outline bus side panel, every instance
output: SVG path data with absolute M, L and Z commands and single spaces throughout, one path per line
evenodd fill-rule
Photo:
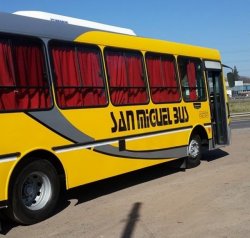
M 137 159 L 121 158 L 94 152 L 93 150 L 83 149 L 85 150 L 77 151 L 65 152 L 58 155 L 60 159 L 64 165 L 67 175 L 67 181 L 68 189 L 74 187 L 107 178 L 121 174 L 129 172 L 154 165 L 166 162 L 172 159 L 153 160 L 155 159 Z
M 14 166 L 15 162 L 13 161 L 7 161 L 7 158 L 6 161 L 2 160 L 0 160 L 0 201 L 4 201 L 8 199 L 8 183 L 10 175 L 11 172 Z
M 12 172 L 17 164 L 22 161 L 23 157 L 32 152 L 36 150 L 43 150 L 48 151 L 53 154 L 52 149 L 55 145 L 62 145 L 72 143 L 70 142 L 35 120 L 28 116 L 24 113 L 20 112 L 21 113 L 6 113 L 0 114 L 1 135 L 0 156 L 0 201 L 8 199 L 8 188 L 9 182 Z
M 150 151 L 168 149 L 172 149 L 188 145 L 189 137 L 192 130 L 192 128 L 182 129 L 181 127 L 180 129 L 176 128 L 175 131 L 168 131 L 157 134 L 158 133 L 147 136 L 144 137 L 146 138 L 137 138 L 126 141 L 125 139 L 125 146 L 127 150 L 138 151 Z

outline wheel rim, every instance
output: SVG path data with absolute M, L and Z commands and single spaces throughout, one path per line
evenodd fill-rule
M 195 158 L 199 155 L 200 148 L 199 147 L 199 143 L 195 140 L 191 140 L 191 142 L 190 142 L 188 150 L 189 154 L 190 157 Z
M 41 172 L 34 172 L 30 174 L 29 174 L 24 181 L 22 187 L 22 202 L 25 207 L 31 210 L 38 210 L 42 208 L 46 205 L 50 198 L 52 193 L 50 180 L 46 174 Z

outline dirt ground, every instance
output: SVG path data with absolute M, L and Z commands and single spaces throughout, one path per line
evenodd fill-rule
M 9 224 L 3 224 L 3 229 L 1 237 L 24 238 L 31 237 L 62 238 L 66 237 L 107 238 L 151 238 L 186 237 L 198 238 L 202 237 L 221 238 L 250 237 L 250 128 L 233 130 L 231 146 L 208 153 L 199 167 L 184 171 L 169 169 L 164 165 L 127 175 L 75 189 L 69 192 L 63 197 L 57 214 L 45 221 L 31 226 L 16 226 Z

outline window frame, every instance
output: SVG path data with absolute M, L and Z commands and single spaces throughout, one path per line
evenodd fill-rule
M 0 91 L 2 87 L 4 91 L 5 90 L 11 90 L 12 87 L 14 92 L 14 93 L 18 93 L 18 90 L 21 89 L 27 90 L 32 89 L 43 89 L 47 90 L 48 104 L 48 106 L 42 107 L 32 107 L 20 109 L 21 108 L 9 109 L 0 109 L 0 113 L 26 112 L 39 111 L 48 111 L 52 109 L 54 105 L 54 103 L 52 91 L 52 85 L 50 80 L 49 67 L 46 51 L 46 46 L 43 40 L 37 37 L 28 35 L 20 34 L 4 33 L 0 33 L 0 37 L 1 41 L 5 40 L 10 43 L 11 47 L 11 55 L 13 60 L 13 44 L 16 45 L 21 45 L 23 42 L 23 46 L 29 46 L 30 44 L 37 45 L 41 51 L 43 62 L 43 76 L 44 84 L 47 86 L 27 86 L 29 85 L 23 86 L 0 86 Z M 14 59 L 12 65 L 14 77 L 17 78 L 18 71 L 17 66 L 16 59 Z
M 147 51 L 145 54 L 145 63 L 147 71 L 148 82 L 150 91 L 150 95 L 151 99 L 154 104 L 167 104 L 180 103 L 182 99 L 181 87 L 180 82 L 178 70 L 176 58 L 174 55 L 166 53 L 157 52 Z M 177 85 L 176 89 L 177 89 L 179 95 L 179 99 L 175 101 L 156 102 L 153 99 L 152 92 L 151 81 L 149 75 L 149 70 L 147 62 L 147 57 L 148 55 L 153 56 L 165 57 L 169 59 L 170 58 L 174 59 L 173 60 L 175 73 L 175 77 L 176 81 L 175 81 Z M 171 87 L 169 87 L 158 87 L 160 88 L 167 89 Z
M 109 100 L 107 90 L 107 85 L 104 67 L 104 64 L 102 55 L 102 51 L 100 47 L 98 45 L 85 43 L 60 40 L 53 39 L 49 41 L 48 46 L 49 55 L 51 63 L 51 68 L 53 83 L 55 97 L 55 101 L 58 107 L 63 110 L 78 109 L 104 108 L 108 106 L 109 102 Z M 80 48 L 84 50 L 85 49 L 96 50 L 98 54 L 98 58 L 100 69 L 100 73 L 102 78 L 103 86 L 101 87 L 103 90 L 105 100 L 105 104 L 84 106 L 85 105 L 79 106 L 61 106 L 57 95 L 57 89 L 58 89 L 56 77 L 55 72 L 54 60 L 53 59 L 52 50 L 54 46 L 61 47 L 61 48 L 65 47 L 66 48 L 68 47 L 75 50 Z M 87 88 L 91 88 L 95 89 L 100 87 L 90 86 L 83 87 L 67 86 L 60 86 L 60 88 L 78 88 L 83 90 Z M 77 62 L 78 66 L 78 70 L 79 72 L 80 68 L 79 62 Z
M 195 57 L 183 55 L 178 55 L 177 58 L 177 63 L 179 78 L 181 90 L 182 97 L 184 102 L 189 102 L 193 103 L 198 102 L 206 102 L 208 97 L 207 96 L 207 87 L 205 75 L 205 70 L 204 66 L 203 59 L 199 58 L 200 57 Z M 197 100 L 187 100 L 187 97 L 185 97 L 184 90 L 184 88 L 182 84 L 182 80 L 180 66 L 179 60 L 181 59 L 190 60 L 193 61 L 191 62 L 195 61 L 200 63 L 201 71 L 203 86 L 203 91 L 204 95 L 202 99 L 201 100 L 199 95 L 197 95 Z M 198 87 L 196 85 L 196 91 Z M 197 83 L 197 79 L 196 77 L 196 81 Z M 188 88 L 190 88 L 189 86 Z
M 114 106 L 119 107 L 127 106 L 131 106 L 148 105 L 150 101 L 150 97 L 148 83 L 145 66 L 144 56 L 142 52 L 139 50 L 130 49 L 117 47 L 108 46 L 104 48 L 104 59 L 106 71 L 107 80 L 109 95 L 111 104 Z M 112 101 L 111 92 L 110 79 L 108 72 L 107 53 L 108 51 L 113 52 L 117 52 L 125 54 L 130 54 L 128 53 L 134 54 L 138 54 L 140 57 L 140 62 L 142 67 L 142 71 L 143 77 L 144 87 L 137 87 L 129 86 L 126 88 L 143 88 L 145 91 L 146 101 L 143 103 L 136 103 L 120 104 L 116 104 Z M 121 87 L 117 87 L 114 88 L 123 88 L 125 87 Z

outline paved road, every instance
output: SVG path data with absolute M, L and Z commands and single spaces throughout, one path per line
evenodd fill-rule
M 221 150 L 217 150 L 207 154 L 199 167 L 191 170 L 177 171 L 168 168 L 164 165 L 105 181 L 75 189 L 67 193 L 61 200 L 60 208 L 57 214 L 44 222 L 30 226 L 12 226 L 5 223 L 2 237 L 20 238 L 35 237 L 41 237 L 62 238 L 66 237 L 107 238 L 159 238 L 174 238 L 187 237 L 198 238 L 217 237 L 222 238 L 249 237 L 250 229 L 250 129 L 234 129 L 232 133 L 232 145 Z
M 239 119 L 232 121 L 231 125 L 232 129 L 237 129 L 250 128 L 250 118 L 247 118 L 243 119 L 239 118 Z

